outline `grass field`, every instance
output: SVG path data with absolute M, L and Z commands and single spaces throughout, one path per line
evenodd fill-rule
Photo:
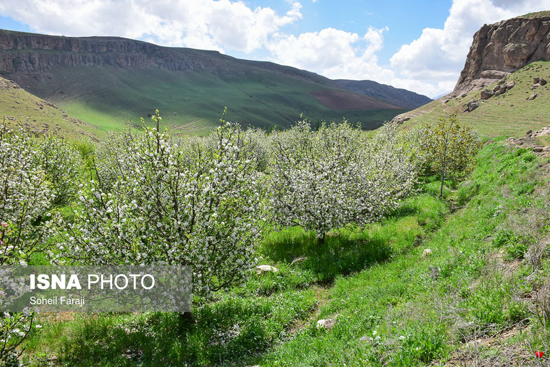
M 458 119 L 469 124 L 483 135 L 494 137 L 503 135 L 519 137 L 524 135 L 529 130 L 537 130 L 550 124 L 550 84 L 539 87 L 535 90 L 529 89 L 533 84 L 533 78 L 542 77 L 550 81 L 550 61 L 536 61 L 515 72 L 508 77 L 508 81 L 514 81 L 516 85 L 513 89 L 499 96 L 482 101 L 480 96 L 482 91 L 471 93 L 465 97 L 451 100 L 445 105 L 441 100 L 436 100 L 409 113 L 415 117 L 404 124 L 404 126 L 410 126 L 414 124 L 432 123 L 442 116 L 447 116 L 452 113 L 463 110 L 463 106 L 474 98 L 482 102 L 480 107 L 469 113 L 459 113 Z M 537 98 L 530 101 L 526 99 L 534 93 L 538 94 Z M 496 85 L 497 81 L 487 88 L 491 89 Z
M 550 310 L 542 297 L 550 286 L 550 260 L 546 251 L 537 258 L 534 254 L 550 237 L 548 160 L 539 158 L 527 149 L 515 150 L 497 142 L 486 145 L 477 158 L 477 166 L 468 181 L 445 188 L 443 200 L 438 198 L 438 181 L 429 179 L 420 185 L 420 193 L 406 201 L 400 209 L 381 222 L 356 229 L 350 228 L 331 232 L 322 248 L 311 233 L 295 228 L 270 233 L 257 252 L 262 263 L 276 265 L 280 272 L 252 276 L 243 286 L 217 294 L 215 302 L 194 305 L 195 324 L 189 324 L 173 314 L 91 314 L 41 315 L 45 330 L 28 342 L 26 358 L 35 358 L 36 365 L 127 366 L 185 365 L 190 366 L 437 366 L 471 363 L 490 365 L 535 365 L 535 349 L 550 353 L 550 328 L 544 316 Z M 336 325 L 330 330 L 316 327 L 319 319 L 335 318 Z M 429 257 L 421 256 L 425 248 L 433 251 Z M 307 258 L 292 265 L 297 257 Z

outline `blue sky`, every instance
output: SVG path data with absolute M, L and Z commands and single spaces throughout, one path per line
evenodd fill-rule
M 433 97 L 452 90 L 462 68 L 474 34 L 481 26 L 526 13 L 550 9 L 550 0 L 351 0 L 346 1 L 324 0 L 252 0 L 244 1 L 220 0 L 1 0 L 0 5 L 0 28 L 23 31 L 70 36 L 119 36 L 153 42 L 160 45 L 216 50 L 235 57 L 258 60 L 267 60 L 312 71 L 334 79 L 372 80 L 410 90 Z

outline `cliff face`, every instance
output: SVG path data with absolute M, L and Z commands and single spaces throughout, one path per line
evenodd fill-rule
M 537 17 L 519 17 L 503 21 L 490 25 L 484 25 L 474 36 L 474 40 L 467 57 L 467 61 L 453 92 L 448 97 L 453 98 L 485 87 L 506 76 L 511 72 L 516 71 L 534 60 L 550 60 L 550 16 L 539 16 Z
M 21 72 L 26 73 L 47 72 L 52 67 L 58 65 L 66 65 L 70 66 L 81 65 L 108 65 L 116 67 L 141 67 L 154 66 L 176 71 L 192 69 L 209 69 L 209 61 L 212 67 L 211 57 L 221 57 L 218 52 L 188 50 L 170 49 L 143 42 L 119 38 L 92 37 L 84 38 L 59 37 L 13 32 L 0 32 L 0 72 L 5 73 Z M 187 57 L 186 53 L 194 53 L 192 57 Z

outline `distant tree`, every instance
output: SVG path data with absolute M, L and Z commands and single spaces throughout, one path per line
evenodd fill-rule
M 452 114 L 448 118 L 440 117 L 438 123 L 434 125 L 425 125 L 424 130 L 423 146 L 426 154 L 426 169 L 430 172 L 437 174 L 441 178 L 440 197 L 443 197 L 443 188 L 445 180 L 450 179 L 463 179 L 473 168 L 474 158 L 481 146 L 481 142 L 477 135 L 470 127 L 458 121 L 456 114 Z
M 46 175 L 47 180 L 52 184 L 52 190 L 55 196 L 54 200 L 54 204 L 60 205 L 67 204 L 75 198 L 80 181 L 80 177 L 85 165 L 81 154 L 75 145 L 71 144 L 65 140 L 51 135 L 47 135 L 36 140 L 36 153 L 34 157 L 37 165 L 41 167 Z

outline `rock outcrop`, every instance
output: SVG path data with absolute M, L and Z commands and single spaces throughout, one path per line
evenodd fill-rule
M 550 146 L 541 145 L 537 142 L 536 138 L 550 136 L 550 125 L 539 130 L 534 132 L 531 130 L 528 131 L 524 137 L 517 138 L 511 137 L 506 140 L 507 144 L 511 146 L 532 149 L 535 154 L 540 155 L 546 157 L 550 157 Z
M 516 71 L 530 62 L 541 59 L 550 60 L 550 16 L 524 16 L 503 21 L 490 25 L 485 25 L 476 33 L 463 70 L 453 92 L 445 98 L 450 99 L 485 88 L 499 79 L 505 79 L 509 73 Z

